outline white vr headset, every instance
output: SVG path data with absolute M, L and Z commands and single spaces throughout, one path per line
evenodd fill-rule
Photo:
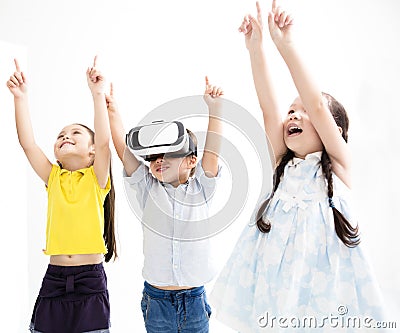
M 132 128 L 126 136 L 126 145 L 133 154 L 143 157 L 147 161 L 155 160 L 160 156 L 166 155 L 168 157 L 183 157 L 193 154 L 197 156 L 197 150 L 193 141 L 187 132 L 183 124 L 178 121 L 168 122 L 162 121 L 155 121 L 147 125 L 143 125 Z

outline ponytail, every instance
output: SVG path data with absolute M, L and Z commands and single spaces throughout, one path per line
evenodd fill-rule
M 272 198 L 278 187 L 286 165 L 294 156 L 293 151 L 287 149 L 287 152 L 282 158 L 279 164 L 276 168 L 273 178 L 273 188 L 272 192 L 269 196 L 261 205 L 257 213 L 256 218 L 256 223 L 259 230 L 263 233 L 269 233 L 271 229 L 271 223 L 269 220 L 265 221 L 263 217 L 264 213 L 268 207 L 269 203 Z
M 333 195 L 333 186 L 332 167 L 330 159 L 325 149 L 324 148 L 321 159 L 322 170 L 327 180 L 328 186 L 328 195 L 329 205 L 333 212 L 334 221 L 336 234 L 342 241 L 345 245 L 351 248 L 357 246 L 360 242 L 358 225 L 354 227 L 351 224 L 335 206 L 332 199 Z
M 111 169 L 111 162 L 110 165 L 110 180 L 111 186 L 110 190 L 105 199 L 104 204 L 104 232 L 103 237 L 107 248 L 107 252 L 105 255 L 105 262 L 109 262 L 114 256 L 114 261 L 118 257 L 117 253 L 115 235 L 115 192 L 113 183 L 113 179 Z

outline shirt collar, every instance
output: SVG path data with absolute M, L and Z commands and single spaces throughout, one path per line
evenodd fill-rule
M 290 166 L 294 166 L 302 162 L 309 160 L 316 160 L 321 161 L 322 151 L 318 151 L 306 155 L 304 159 L 296 157 L 292 157 L 294 158 L 287 164 Z
M 72 171 L 65 169 L 64 169 L 60 167 L 60 174 L 68 173 L 73 172 L 77 172 L 83 174 L 81 175 L 85 174 L 90 167 L 89 168 L 85 168 Z
M 169 183 L 165 182 L 161 182 L 160 180 L 161 185 L 165 187 L 174 187 Z M 189 185 L 189 181 L 190 177 L 185 183 L 180 184 L 175 188 L 178 188 L 183 185 Z

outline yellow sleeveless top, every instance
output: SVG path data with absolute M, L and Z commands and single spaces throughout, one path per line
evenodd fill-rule
M 61 168 L 57 165 L 53 165 L 46 190 L 48 194 L 48 206 L 46 236 L 46 248 L 43 252 L 48 255 L 54 255 L 107 253 L 107 251 L 103 237 L 104 229 L 104 210 L 103 206 L 105 198 L 110 190 L 111 186 L 109 178 L 105 189 L 101 189 L 98 182 L 92 166 L 74 171 L 69 171 Z

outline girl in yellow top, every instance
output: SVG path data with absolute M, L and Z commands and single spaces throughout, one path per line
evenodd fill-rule
M 54 153 L 58 164 L 52 164 L 35 142 L 28 107 L 28 99 L 26 75 L 21 71 L 17 60 L 15 60 L 16 70 L 7 82 L 7 86 L 14 97 L 16 126 L 20 143 L 31 165 L 40 178 L 45 182 L 48 195 L 48 206 L 45 253 L 50 256 L 50 262 L 39 293 L 33 312 L 30 328 L 32 332 L 40 333 L 109 332 L 110 308 L 105 274 L 102 263 L 104 257 L 106 262 L 117 256 L 116 251 L 114 229 L 114 197 L 110 169 L 110 151 L 109 146 L 110 134 L 108 116 L 104 90 L 104 76 L 96 69 L 96 56 L 92 67 L 86 71 L 88 85 L 92 94 L 94 103 L 94 132 L 84 125 L 78 124 L 68 125 L 61 130 L 54 145 Z

